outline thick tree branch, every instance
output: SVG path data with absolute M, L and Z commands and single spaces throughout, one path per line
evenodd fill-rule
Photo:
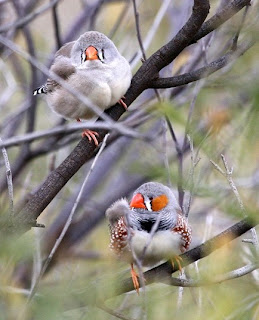
M 196 0 L 194 3 L 192 15 L 180 31 L 176 35 L 173 39 L 154 53 L 140 68 L 135 75 L 133 79 L 131 88 L 133 92 L 137 92 L 138 96 L 143 90 L 148 88 L 150 81 L 158 76 L 158 72 L 167 65 L 171 63 L 179 54 L 192 40 L 206 18 L 209 12 L 209 1 Z
M 172 77 L 155 79 L 150 85 L 151 88 L 168 88 L 180 86 L 205 78 L 217 71 L 221 69 L 230 63 L 238 59 L 242 55 L 249 49 L 253 46 L 254 42 L 255 41 L 251 41 L 241 46 L 234 51 L 231 51 L 226 54 L 218 59 L 212 62 L 205 66 L 191 72 L 176 76 Z

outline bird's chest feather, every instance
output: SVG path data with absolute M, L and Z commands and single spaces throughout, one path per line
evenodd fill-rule
M 141 259 L 142 257 L 143 251 L 146 245 L 148 244 L 145 255 L 144 260 L 144 264 L 148 265 L 149 264 L 156 263 L 164 259 L 168 259 L 172 257 L 181 253 L 180 249 L 181 237 L 178 233 L 173 232 L 170 230 L 157 231 L 151 239 L 151 234 L 145 231 L 134 230 L 134 233 L 132 237 L 132 246 L 137 256 Z

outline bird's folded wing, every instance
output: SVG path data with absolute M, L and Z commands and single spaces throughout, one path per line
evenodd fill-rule
M 61 47 L 63 48 L 59 49 L 55 56 L 55 58 L 54 62 L 51 67 L 50 71 L 54 73 L 64 80 L 67 80 L 70 76 L 76 72 L 76 70 L 75 66 L 71 63 L 70 56 L 71 50 L 74 43 L 75 42 L 71 42 Z M 46 85 L 47 89 L 47 93 L 53 91 L 60 86 L 58 82 L 52 79 L 47 79 Z

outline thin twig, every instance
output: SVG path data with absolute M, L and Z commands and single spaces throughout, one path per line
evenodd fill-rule
M 26 305 L 31 301 L 38 287 L 40 281 L 44 274 L 54 255 L 59 246 L 63 239 L 72 221 L 74 215 L 76 211 L 78 204 L 81 199 L 82 194 L 85 186 L 89 178 L 89 177 L 93 170 L 98 159 L 105 147 L 109 134 L 106 134 L 106 135 L 96 156 L 92 164 L 88 173 L 85 178 L 83 183 L 76 200 L 71 211 L 65 224 L 60 235 L 56 241 L 55 244 L 52 249 L 41 270 L 40 274 L 37 279 L 34 286 L 31 289 L 31 293 L 29 297 Z
M 164 1 L 163 1 L 159 10 L 150 28 L 148 33 L 145 38 L 143 42 L 143 46 L 144 50 L 147 50 L 154 39 L 154 36 L 161 22 L 167 11 L 169 4 L 170 6 L 171 0 L 166 0 Z M 134 69 L 136 65 L 137 65 L 142 54 L 141 50 L 139 50 L 139 51 L 132 61 L 131 60 L 131 65 L 132 69 Z
M 100 122 L 89 121 L 80 123 L 72 124 L 67 124 L 54 127 L 56 128 L 46 130 L 38 131 L 32 133 L 28 133 L 20 136 L 15 136 L 11 138 L 5 140 L 4 142 L 0 141 L 0 147 L 9 147 L 16 146 L 22 144 L 26 142 L 34 141 L 42 138 L 62 134 L 69 134 L 73 132 L 87 128 L 88 129 L 97 129 L 97 128 L 101 129 L 114 130 L 119 132 L 124 135 L 136 138 L 145 139 L 145 136 L 132 129 L 129 128 L 124 125 L 120 127 L 118 131 L 116 122 L 115 124 L 106 123 L 106 121 Z
M 232 45 L 231 50 L 236 50 L 237 46 L 238 39 L 241 31 L 244 25 L 245 20 L 248 12 L 249 7 L 248 4 L 245 8 L 239 27 L 234 38 L 233 37 L 233 41 Z
M 196 83 L 193 94 L 193 97 L 190 104 L 188 115 L 185 128 L 184 140 L 183 141 L 182 149 L 185 149 L 187 145 L 187 133 L 189 132 L 190 124 L 193 112 L 195 107 L 196 101 L 202 85 L 198 82 L 199 83 Z
M 52 8 L 52 14 L 54 26 L 55 33 L 56 45 L 57 51 L 61 46 L 62 44 L 60 35 L 60 31 L 58 15 L 57 10 L 58 3 L 55 3 Z
M 175 133 L 171 122 L 167 116 L 165 117 L 169 130 L 169 131 L 172 137 L 175 144 L 177 154 L 180 154 L 182 151 L 180 145 L 178 141 Z
M 132 0 L 133 4 L 134 11 L 135 21 L 137 36 L 140 48 L 142 55 L 143 62 L 144 60 L 145 62 L 147 58 L 146 55 L 142 40 L 140 28 L 139 21 L 139 14 L 136 5 L 136 0 Z
M 103 304 L 99 304 L 101 303 L 97 304 L 97 307 L 109 314 L 117 318 L 124 320 L 135 320 L 132 318 L 133 319 L 124 316 L 124 315 L 115 311 L 110 308 L 109 308 Z
M 183 150 L 180 146 L 179 142 L 178 141 L 172 125 L 168 117 L 167 116 L 165 117 L 169 130 L 169 131 L 175 144 L 176 151 L 178 162 L 178 180 L 177 184 L 178 190 L 178 198 L 179 204 L 183 212 L 183 194 L 184 192 L 182 184 L 182 170 L 183 154 Z
M 0 292 L 2 292 L 10 294 L 16 294 L 14 295 L 20 294 L 28 297 L 30 294 L 30 290 L 19 288 L 8 286 L 0 286 Z M 37 292 L 36 296 L 40 296 Z
M 194 189 L 194 172 L 195 168 L 199 162 L 201 158 L 199 157 L 198 156 L 198 150 L 195 155 L 194 152 L 193 142 L 190 136 L 187 133 L 187 138 L 189 142 L 191 154 L 191 167 L 189 172 L 190 186 L 190 192 L 186 210 L 185 211 L 184 213 L 185 217 L 188 217 L 192 201 Z
M 213 279 L 198 280 L 188 279 L 171 278 L 169 283 L 174 286 L 187 287 L 196 287 L 207 286 L 224 282 L 226 281 L 235 279 L 246 275 L 250 273 L 259 268 L 259 263 L 255 263 L 247 265 L 246 265 L 240 268 L 234 270 L 222 275 L 218 275 Z M 168 281 L 165 282 L 168 284 Z
M 175 87 L 182 86 L 187 84 L 207 77 L 215 72 L 232 63 L 232 64 L 242 55 L 247 51 L 255 44 L 255 40 L 251 40 L 243 43 L 234 51 L 230 51 L 221 57 L 210 63 L 198 69 L 179 75 L 171 77 L 154 79 L 150 84 L 150 88 L 170 88 Z
M 225 169 L 225 171 L 217 165 L 214 161 L 210 160 L 210 162 L 214 165 L 215 169 L 221 173 L 227 180 L 230 186 L 230 187 L 234 194 L 237 200 L 244 217 L 247 217 L 247 214 L 242 200 L 240 196 L 236 186 L 234 182 L 232 177 L 233 171 L 233 167 L 229 168 L 229 166 L 225 157 L 222 153 L 221 156 Z M 259 251 L 258 241 L 258 237 L 256 232 L 254 228 L 252 228 L 251 231 L 252 236 L 254 244 L 256 245 L 256 250 Z
M 137 36 L 140 48 L 142 55 L 142 62 L 146 61 L 147 59 L 147 58 L 144 47 L 141 35 L 139 19 L 139 13 L 137 9 L 136 2 L 136 0 L 131 0 L 133 1 L 133 5 L 134 11 L 135 21 Z M 159 102 L 161 102 L 161 98 L 159 94 L 158 89 L 154 89 L 156 96 Z
M 163 128 L 164 126 L 163 133 L 163 158 L 165 167 L 167 174 L 167 183 L 170 188 L 172 188 L 172 184 L 171 180 L 170 169 L 169 161 L 167 151 L 167 141 L 166 137 L 167 131 L 167 120 L 169 121 L 167 117 L 166 116 L 163 122 Z
M 224 155 L 222 153 L 221 156 L 226 172 L 220 167 L 214 161 L 210 160 L 211 164 L 212 163 L 216 170 L 220 172 L 226 178 L 229 183 L 230 187 L 234 193 L 241 209 L 244 215 L 246 216 L 246 214 L 243 203 L 240 196 L 238 191 L 236 187 L 232 177 L 233 171 L 233 167 L 229 168 L 228 164 Z
M 10 164 L 8 157 L 7 151 L 6 151 L 5 147 L 0 147 L 2 148 L 2 152 L 6 169 L 6 174 L 8 190 L 9 200 L 9 209 L 11 222 L 14 216 L 14 200 L 13 189 L 12 174 Z M 0 139 L 0 143 L 2 144 L 3 142 L 1 138 Z

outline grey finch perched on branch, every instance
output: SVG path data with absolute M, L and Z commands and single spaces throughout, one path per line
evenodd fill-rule
M 146 266 L 155 264 L 166 259 L 176 260 L 181 271 L 180 259 L 179 255 L 187 250 L 191 242 L 191 229 L 180 208 L 172 191 L 167 187 L 162 184 L 155 182 L 151 182 L 141 185 L 134 193 L 130 205 L 126 199 L 121 199 L 117 201 L 106 211 L 106 215 L 109 221 L 111 234 L 110 241 L 110 248 L 120 257 L 131 264 L 131 275 L 135 289 L 139 292 L 139 287 L 138 276 L 133 267 L 134 257 L 139 260 L 142 265 Z
M 81 93 L 86 97 L 91 105 L 98 107 L 103 111 L 118 102 L 126 109 L 128 108 L 122 99 L 130 85 L 132 75 L 129 63 L 118 51 L 113 42 L 103 34 L 95 31 L 89 31 L 80 36 L 78 40 L 67 43 L 56 52 L 55 58 L 50 70 L 67 82 L 71 89 Z M 83 103 L 54 80 L 48 79 L 44 85 L 34 91 L 33 95 L 42 94 L 47 94 L 47 101 L 50 107 L 57 113 L 65 118 L 76 119 L 78 122 L 81 119 L 92 119 L 97 116 L 90 105 Z M 82 135 L 87 137 L 89 141 L 93 140 L 96 145 L 98 145 L 98 141 L 96 137 L 99 133 L 89 130 L 84 130 Z

